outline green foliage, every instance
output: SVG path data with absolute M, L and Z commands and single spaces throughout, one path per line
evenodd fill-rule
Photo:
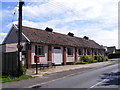
M 94 60 L 97 60 L 99 62 L 108 61 L 108 58 L 103 56 L 94 56 Z
M 22 65 L 22 75 L 25 75 L 26 73 L 26 66 L 24 65 Z
M 103 58 L 104 57 L 98 56 L 97 60 L 99 61 L 97 62 L 103 62 Z
M 80 59 L 82 62 L 92 63 L 94 59 L 92 56 L 81 56 Z
M 108 56 L 109 59 L 116 58 L 120 58 L 120 52 L 116 53 L 109 53 Z
M 72 62 L 71 65 L 76 65 L 78 63 L 76 62 Z
M 103 56 L 81 56 L 80 59 L 81 62 L 90 63 L 94 63 L 99 62 L 108 61 L 108 58 Z
M 21 69 L 18 73 L 20 73 L 20 75 L 25 75 L 26 73 L 26 66 L 22 64 Z
M 93 60 L 93 64 L 94 63 L 98 62 L 98 60 Z

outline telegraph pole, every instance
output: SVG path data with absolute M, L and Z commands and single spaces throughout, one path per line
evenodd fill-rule
M 22 57 L 21 59 L 22 53 L 22 46 L 23 48 L 22 43 L 22 5 L 25 3 L 21 0 L 19 0 L 19 14 L 18 27 L 18 70 L 17 74 L 19 74 L 16 76 L 21 76 L 22 74 L 22 69 L 21 66 L 22 68 L 21 61 Z

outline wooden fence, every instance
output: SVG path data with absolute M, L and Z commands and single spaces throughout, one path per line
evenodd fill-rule
M 2 73 L 9 74 L 11 74 L 16 75 L 17 73 L 18 63 L 17 56 L 17 52 L 11 52 L 9 53 L 3 53 L 2 56 Z

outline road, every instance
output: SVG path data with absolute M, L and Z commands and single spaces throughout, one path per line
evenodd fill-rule
M 40 88 L 87 88 L 87 90 L 89 90 L 93 88 L 118 88 L 120 84 L 120 72 L 118 72 L 118 64 L 113 64 L 115 65 L 112 65 L 98 69 L 91 71 L 76 75 L 72 76 L 71 76 L 57 80 L 41 84 L 39 86 L 35 86 L 32 88 L 37 88 L 35 87 Z

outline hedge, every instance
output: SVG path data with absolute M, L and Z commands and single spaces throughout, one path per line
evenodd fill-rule
M 112 53 L 108 54 L 108 58 L 110 59 L 115 58 L 120 58 L 120 52 L 116 53 Z
M 108 61 L 108 58 L 103 56 L 81 56 L 80 59 L 81 62 L 90 63 L 101 62 Z

